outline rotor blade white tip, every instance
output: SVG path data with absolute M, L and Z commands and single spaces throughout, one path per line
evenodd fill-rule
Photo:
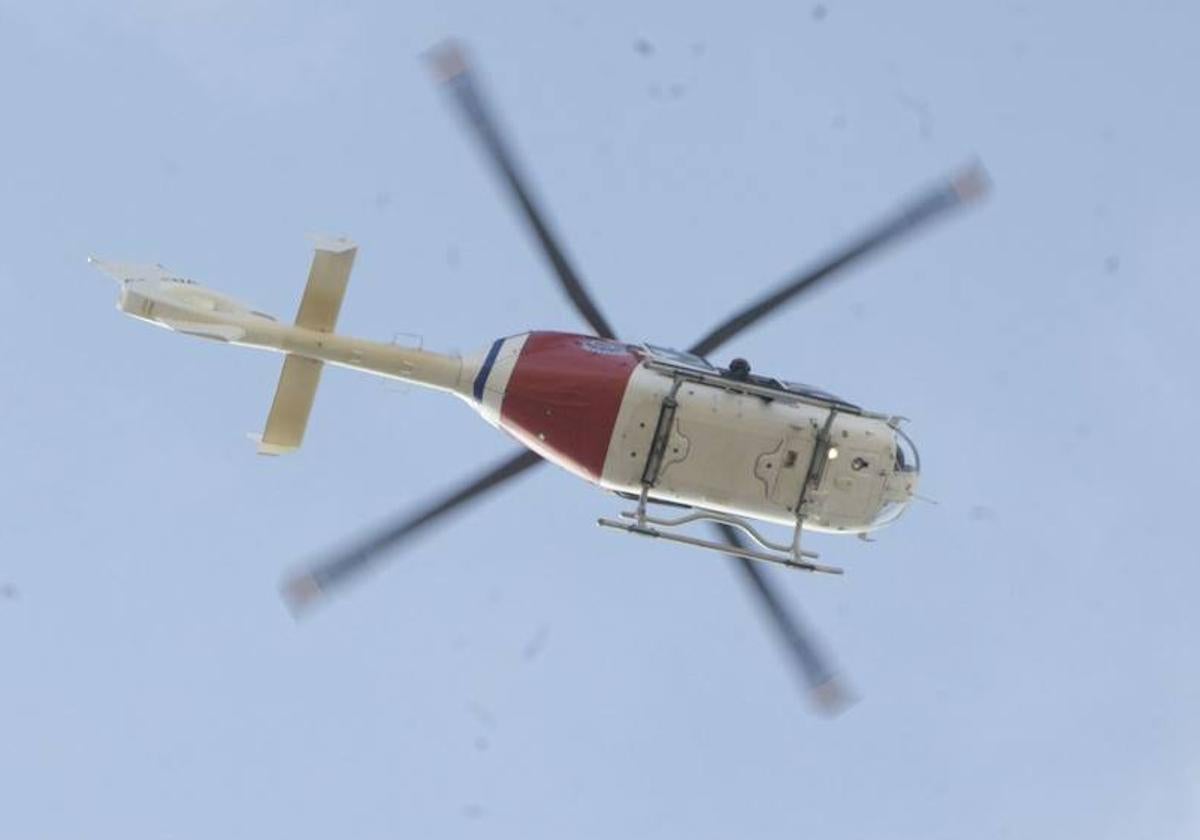
M 452 38 L 448 38 L 426 51 L 425 56 L 432 68 L 436 81 L 442 83 L 447 82 L 466 72 L 467 68 L 467 63 L 464 51 L 459 42 Z
M 831 717 L 838 716 L 856 703 L 858 698 L 847 688 L 836 675 L 811 689 L 813 703 L 821 714 Z
M 289 578 L 281 585 L 281 594 L 286 605 L 294 617 L 298 617 L 306 611 L 325 594 L 323 589 L 313 575 L 309 573 L 304 573 Z
M 975 160 L 952 179 L 952 186 L 959 198 L 965 202 L 978 201 L 987 195 L 991 188 L 991 179 L 981 161 Z

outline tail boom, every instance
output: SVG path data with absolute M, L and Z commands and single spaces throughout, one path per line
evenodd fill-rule
M 295 324 L 285 324 L 228 296 L 209 289 L 157 265 L 140 265 L 88 260 L 121 283 L 118 309 L 129 315 L 181 333 L 237 345 L 287 354 L 259 451 L 265 454 L 277 454 L 297 448 L 302 440 L 323 364 L 327 363 L 451 393 L 470 401 L 476 364 L 461 357 L 341 335 L 334 332 L 356 248 L 345 240 L 319 240 Z

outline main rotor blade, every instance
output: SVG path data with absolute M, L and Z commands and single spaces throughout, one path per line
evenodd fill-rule
M 802 293 L 812 291 L 846 266 L 915 231 L 922 226 L 954 209 L 982 198 L 989 186 L 986 174 L 980 165 L 974 164 L 933 187 L 887 216 L 864 234 L 820 263 L 745 308 L 714 328 L 690 348 L 690 352 L 704 357 L 744 330 Z
M 537 207 L 512 154 L 471 72 L 463 51 L 454 41 L 448 41 L 433 49 L 428 55 L 438 80 L 447 86 L 532 229 L 564 290 L 577 310 L 598 335 L 605 338 L 615 338 L 615 333 L 607 320 L 601 313 L 550 230 L 544 216 Z
M 541 462 L 541 457 L 529 450 L 523 450 L 479 477 L 426 508 L 384 526 L 375 533 L 340 551 L 331 557 L 287 578 L 282 585 L 282 594 L 292 613 L 298 613 L 380 560 L 385 552 L 392 549 L 423 527 L 517 476 Z
M 827 714 L 837 714 L 846 708 L 852 699 L 810 633 L 803 625 L 798 616 L 789 609 L 756 562 L 742 557 L 730 555 L 780 637 L 792 662 L 805 682 L 818 709 Z M 743 548 L 748 546 L 738 529 L 724 523 L 712 523 L 724 539 L 732 545 Z

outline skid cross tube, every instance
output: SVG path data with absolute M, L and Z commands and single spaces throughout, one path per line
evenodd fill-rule
M 706 510 L 702 510 L 672 519 L 646 516 L 644 493 L 637 510 L 621 512 L 621 516 L 630 522 L 600 517 L 596 522 L 600 526 L 643 536 L 663 539 L 749 559 L 778 564 L 791 569 L 840 575 L 844 573 L 843 568 L 810 562 L 820 556 L 815 552 L 801 549 L 799 538 L 801 523 L 797 522 L 791 545 L 784 545 L 770 541 L 757 532 L 751 524 L 743 518 Z M 736 527 L 765 550 L 760 550 L 707 540 L 673 532 L 675 528 L 695 521 L 713 521 Z

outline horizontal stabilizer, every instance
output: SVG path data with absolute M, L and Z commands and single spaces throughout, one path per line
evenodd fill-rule
M 325 237 L 316 237 L 316 247 L 306 286 L 295 322 L 297 326 L 321 332 L 331 332 L 336 324 L 357 250 L 356 246 L 348 240 Z
M 301 445 L 317 390 L 323 365 L 321 361 L 289 354 L 285 360 L 266 426 L 259 443 L 258 453 L 268 455 L 279 455 L 295 450 Z M 330 333 L 335 328 L 357 249 L 353 243 L 343 238 L 315 237 L 315 252 L 295 323 L 297 327 L 318 332 Z
M 259 442 L 258 453 L 266 455 L 280 455 L 297 449 L 302 442 L 323 366 L 323 362 L 294 355 L 288 355 L 285 360 L 265 429 Z

